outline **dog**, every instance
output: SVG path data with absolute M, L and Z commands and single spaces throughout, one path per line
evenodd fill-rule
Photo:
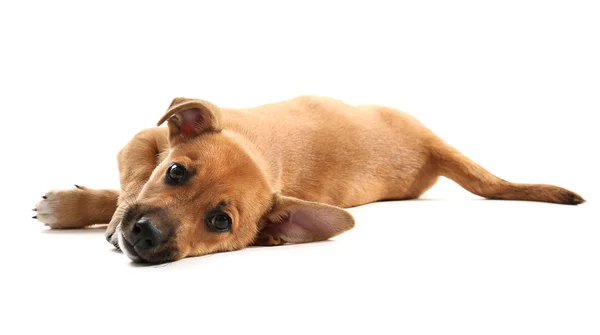
M 396 109 L 377 105 L 350 105 L 332 98 L 317 96 L 302 96 L 248 109 L 221 108 L 207 101 L 188 98 L 175 98 L 156 127 L 140 131 L 117 154 L 121 190 L 96 190 L 76 185 L 74 189 L 49 191 L 35 206 L 36 219 L 55 229 L 79 228 L 107 222 L 106 239 L 135 262 L 163 263 L 190 257 L 241 249 L 251 245 L 270 246 L 327 240 L 353 228 L 355 223 L 352 215 L 344 209 L 382 200 L 402 200 L 418 198 L 436 183 L 439 176 L 446 176 L 473 194 L 489 199 L 518 200 L 577 205 L 585 201 L 579 194 L 553 185 L 511 183 L 495 176 L 445 142 L 412 116 Z M 168 127 L 160 127 L 166 121 Z

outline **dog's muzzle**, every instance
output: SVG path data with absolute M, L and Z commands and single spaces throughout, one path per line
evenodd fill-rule
M 123 222 L 119 227 L 115 233 L 117 236 L 119 248 L 132 260 L 138 262 L 142 262 L 159 263 L 173 260 L 176 249 L 170 243 L 172 239 L 173 235 L 164 229 L 159 228 L 159 225 L 153 223 L 152 219 L 147 216 L 143 216 L 136 220 L 131 222 Z

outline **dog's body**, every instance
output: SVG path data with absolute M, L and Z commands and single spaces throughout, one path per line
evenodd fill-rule
M 410 115 L 391 108 L 373 105 L 351 106 L 339 101 L 322 97 L 304 96 L 277 103 L 246 109 L 219 108 L 205 101 L 179 98 L 174 100 L 167 113 L 159 123 L 169 120 L 169 127 L 150 128 L 139 133 L 121 150 L 118 157 L 122 191 L 94 190 L 78 187 L 73 190 L 49 192 L 37 206 L 37 219 L 55 228 L 76 228 L 110 221 L 106 236 L 114 245 L 118 244 L 133 259 L 159 262 L 220 251 L 240 249 L 250 244 L 273 245 L 324 240 L 349 229 L 354 225 L 353 218 L 339 207 L 351 207 L 386 199 L 415 199 L 434 185 L 439 176 L 447 176 L 474 194 L 491 199 L 526 200 L 578 205 L 584 201 L 579 195 L 559 187 L 548 185 L 514 184 L 494 176 L 447 144 Z

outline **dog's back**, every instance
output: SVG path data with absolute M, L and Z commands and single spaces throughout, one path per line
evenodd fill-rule
M 308 200 L 329 203 L 344 207 L 349 207 L 385 199 L 411 199 L 419 197 L 436 182 L 440 175 L 452 179 L 471 192 L 486 198 L 541 201 L 574 204 L 584 202 L 580 196 L 567 190 L 549 185 L 528 185 L 509 183 L 493 175 L 464 156 L 439 138 L 412 116 L 392 108 L 374 105 L 363 105 L 353 106 L 331 98 L 312 96 L 302 96 L 277 103 L 241 110 L 222 108 L 224 129 L 230 129 L 248 139 L 256 149 L 255 154 L 264 157 L 266 168 L 271 169 L 271 185 L 284 194 Z

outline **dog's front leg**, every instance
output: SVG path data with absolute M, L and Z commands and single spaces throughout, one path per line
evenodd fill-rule
M 45 193 L 42 198 L 34 207 L 35 214 L 34 218 L 53 229 L 73 229 L 82 228 L 96 224 L 106 224 L 111 218 L 117 206 L 118 197 L 120 192 L 116 190 L 104 189 L 91 189 L 83 186 L 75 185 L 76 188 L 60 190 L 52 190 Z
M 115 234 L 129 206 L 134 203 L 139 193 L 150 177 L 153 171 L 156 167 L 164 158 L 164 154 L 168 149 L 167 128 L 150 128 L 142 131 L 135 135 L 129 143 L 121 149 L 117 157 L 121 189 L 119 198 L 117 208 L 107 228 L 105 236 L 107 240 L 116 247 L 118 247 L 117 233 Z

